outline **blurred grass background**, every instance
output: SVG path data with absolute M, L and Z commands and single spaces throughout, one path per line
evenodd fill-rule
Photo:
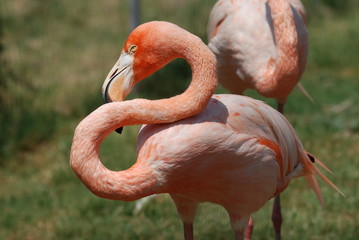
M 0 23 L 0 219 L 0 239 L 182 239 L 182 227 L 173 204 L 167 195 L 157 197 L 138 215 L 133 215 L 134 203 L 117 202 L 98 198 L 91 194 L 74 175 L 68 165 L 72 135 L 77 123 L 89 113 L 102 104 L 101 89 L 104 78 L 118 57 L 124 41 L 129 33 L 129 2 L 125 0 L 91 1 L 79 1 L 3 0 L 1 4 Z M 282 195 L 284 219 L 283 232 L 284 239 L 358 239 L 359 235 L 359 104 L 359 2 L 355 0 L 303 0 L 309 15 L 310 52 L 307 68 L 301 82 L 318 102 L 312 105 L 296 88 L 288 100 L 286 115 L 295 128 L 306 148 L 329 166 L 336 173 L 330 177 L 346 195 L 344 199 L 326 185 L 321 184 L 326 203 L 323 210 L 303 179 L 295 180 Z M 165 20 L 173 22 L 200 36 L 206 42 L 206 25 L 214 0 L 152 1 L 142 0 L 142 23 L 151 20 Z M 182 92 L 188 85 L 191 73 L 189 68 L 183 60 L 176 60 L 138 86 L 129 98 L 142 97 L 154 99 L 171 96 Z M 138 126 L 125 127 L 123 135 L 112 134 L 105 140 L 101 148 L 101 157 L 106 166 L 115 170 L 125 169 L 132 165 L 136 157 L 135 148 Z M 233 239 L 227 215 L 220 207 L 205 203 L 200 209 L 195 225 L 195 235 L 200 239 Z M 274 239 L 270 218 L 272 202 L 254 215 L 255 225 L 253 239 Z M 249 90 L 248 95 L 260 98 L 255 92 Z M 275 106 L 274 101 L 266 100 L 270 105 Z M 225 92 L 220 86 L 217 92 Z

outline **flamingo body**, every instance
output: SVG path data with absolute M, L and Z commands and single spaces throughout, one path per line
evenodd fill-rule
M 197 202 L 212 202 L 223 206 L 230 212 L 243 216 L 248 216 L 259 209 L 266 202 L 276 194 L 283 191 L 293 177 L 300 175 L 302 166 L 301 161 L 307 161 L 306 158 L 302 159 L 305 153 L 293 130 L 283 116 L 263 103 L 246 97 L 234 95 L 216 95 L 210 101 L 205 110 L 198 115 L 169 124 L 143 126 L 138 137 L 138 163 L 145 162 L 151 166 L 161 188 L 160 192 L 167 192 L 171 194 L 178 194 Z M 281 128 L 276 127 L 281 123 Z M 297 152 L 302 152 L 298 156 Z

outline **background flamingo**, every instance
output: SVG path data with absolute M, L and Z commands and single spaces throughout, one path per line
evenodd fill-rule
M 197 206 L 201 202 L 211 202 L 221 205 L 228 211 L 236 239 L 243 239 L 243 233 L 250 215 L 261 207 L 271 198 L 285 189 L 292 178 L 305 176 L 322 203 L 323 201 L 314 174 L 317 174 L 333 187 L 339 191 L 314 165 L 315 158 L 307 154 L 293 129 L 281 114 L 262 102 L 238 95 L 216 95 L 208 101 L 191 103 L 191 88 L 212 89 L 205 84 L 215 85 L 215 59 L 207 47 L 196 37 L 175 25 L 164 22 L 151 22 L 140 26 L 132 33 L 126 42 L 121 57 L 104 86 L 104 94 L 106 99 L 114 100 L 112 96 L 123 96 L 115 94 L 115 88 L 120 89 L 120 93 L 127 92 L 120 80 L 126 83 L 129 78 L 137 82 L 175 57 L 185 57 L 190 63 L 193 70 L 193 80 L 188 90 L 183 94 L 172 98 L 152 101 L 141 99 L 105 104 L 86 117 L 76 128 L 72 145 L 70 164 L 77 176 L 96 195 L 105 198 L 126 201 L 131 201 L 154 194 L 169 193 L 173 199 L 184 225 L 184 235 L 186 240 L 193 239 L 193 221 Z M 138 161 L 128 170 L 116 172 L 105 168 L 98 157 L 99 145 L 108 134 L 118 127 L 136 124 L 150 124 L 142 127 L 138 137 Z M 197 115 L 189 117 L 187 111 L 193 106 L 197 109 L 201 109 Z M 205 99 L 206 91 L 200 91 L 198 99 Z M 207 77 L 207 81 L 199 81 L 203 77 Z M 182 118 L 179 122 L 167 123 Z
M 307 59 L 308 43 L 308 37 L 305 22 L 306 17 L 305 10 L 300 0 L 242 0 L 238 1 L 228 0 L 220 0 L 214 5 L 209 19 L 208 28 L 209 48 L 215 53 L 218 63 L 218 78 L 222 85 L 232 93 L 241 94 L 248 88 L 256 89 L 263 96 L 276 99 L 278 104 L 278 109 L 281 113 L 287 98 L 300 79 L 304 71 Z
M 305 9 L 300 0 L 220 0 L 214 5 L 209 19 L 208 28 L 209 47 L 216 55 L 218 62 L 218 78 L 222 85 L 232 93 L 241 94 L 248 88 L 254 89 L 264 96 L 277 99 L 278 111 L 283 113 L 285 101 L 300 79 L 305 68 L 307 59 L 308 43 L 307 29 L 305 25 L 306 17 Z M 274 201 L 272 218 L 276 235 L 276 239 L 280 239 L 280 232 L 282 220 L 279 194 Z M 311 99 L 304 89 L 300 87 L 304 94 Z

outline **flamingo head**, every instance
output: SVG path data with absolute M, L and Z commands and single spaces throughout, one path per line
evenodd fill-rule
M 157 71 L 175 58 L 183 57 L 183 46 L 188 46 L 192 41 L 187 39 L 184 41 L 184 36 L 190 36 L 190 34 L 176 25 L 166 22 L 153 21 L 143 24 L 137 27 L 130 35 L 126 41 L 122 50 L 120 57 L 111 70 L 106 78 L 102 90 L 104 102 L 123 101 L 125 98 L 131 91 L 135 84 Z

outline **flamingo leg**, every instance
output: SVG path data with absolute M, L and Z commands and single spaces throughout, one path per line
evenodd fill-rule
M 253 228 L 254 226 L 252 217 L 250 217 L 247 228 L 246 227 L 245 236 L 245 240 L 251 240 L 252 232 L 253 232 Z
M 233 213 L 230 213 L 229 212 L 231 225 L 235 235 L 235 240 L 246 240 L 248 239 L 244 237 L 245 230 L 247 229 L 247 226 L 250 221 L 250 217 L 245 216 L 241 216 L 237 214 Z
M 284 114 L 284 107 L 285 103 L 282 103 L 278 102 L 277 105 L 277 109 L 280 113 Z
M 280 199 L 280 195 L 277 195 L 274 200 L 274 202 L 272 214 L 272 220 L 275 231 L 275 239 L 277 240 L 281 240 L 281 231 L 282 219 L 281 208 Z
M 193 223 L 196 212 L 197 206 L 198 206 L 198 202 L 194 201 L 191 199 L 185 196 L 178 194 L 171 194 L 171 196 L 175 203 L 177 208 L 177 211 L 182 220 L 183 224 L 184 234 L 184 239 L 187 240 L 192 240 L 194 239 L 193 228 Z
M 235 240 L 244 240 L 243 233 L 243 231 L 236 231 L 235 234 Z
M 187 240 L 192 240 L 194 239 L 193 230 L 193 223 L 189 223 L 183 222 L 184 234 L 184 239 Z
M 281 208 L 280 199 L 280 195 L 276 195 L 274 201 L 272 215 L 272 220 L 275 232 L 275 239 L 277 240 L 281 240 L 281 227 L 283 219 L 282 218 Z M 282 114 L 284 114 L 284 107 L 285 103 L 278 102 L 277 105 L 277 110 Z

